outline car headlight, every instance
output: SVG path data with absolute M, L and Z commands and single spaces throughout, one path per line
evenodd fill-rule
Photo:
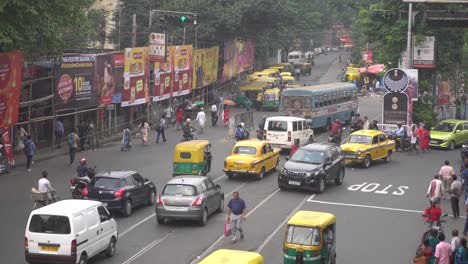
M 315 176 L 317 176 L 321 173 L 320 172 L 318 169 L 315 173 Z
M 287 171 L 283 166 L 280 171 L 281 174 L 286 174 L 287 172 Z
M 309 172 L 307 174 L 306 172 L 306 177 L 309 177 L 313 175 L 311 174 L 313 173 Z
M 357 155 L 361 155 L 362 153 L 359 149 L 357 152 Z

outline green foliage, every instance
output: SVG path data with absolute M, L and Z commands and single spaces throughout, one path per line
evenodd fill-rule
M 88 13 L 87 17 L 90 25 L 91 30 L 89 36 L 88 34 L 88 39 L 89 41 L 98 43 L 101 50 L 103 50 L 107 37 L 106 31 L 107 21 L 107 15 L 105 11 L 104 10 L 96 9 L 91 9 Z
M 27 57 L 36 57 L 48 54 L 57 54 L 61 53 L 64 47 L 66 32 L 73 32 L 73 28 L 80 29 L 79 25 L 83 25 L 83 21 L 87 21 L 85 11 L 89 8 L 93 1 L 91 0 L 37 0 L 33 1 L 23 0 L 0 1 L 0 48 L 6 51 L 18 49 L 23 50 Z
M 426 128 L 429 128 L 435 125 L 437 118 L 437 113 L 433 110 L 432 105 L 433 104 L 425 104 L 419 101 L 415 102 L 413 102 L 413 123 L 419 122 L 423 122 L 424 123 Z

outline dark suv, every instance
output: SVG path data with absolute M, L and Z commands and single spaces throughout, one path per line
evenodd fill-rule
M 314 143 L 312 144 L 306 145 L 297 150 L 295 154 L 285 163 L 279 172 L 278 177 L 278 185 L 280 189 L 290 188 L 311 189 L 315 190 L 319 193 L 322 193 L 325 189 L 327 182 L 333 180 L 336 185 L 341 185 L 345 174 L 344 157 L 340 147 L 330 143 Z

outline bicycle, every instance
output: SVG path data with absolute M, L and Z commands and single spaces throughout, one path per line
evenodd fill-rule
M 55 190 L 54 190 L 47 192 L 40 192 L 33 188 L 31 192 L 31 198 L 34 202 L 33 206 L 33 210 L 37 209 L 42 207 L 60 200 L 60 199 L 57 195 Z M 49 192 L 50 194 L 51 199 L 49 199 Z

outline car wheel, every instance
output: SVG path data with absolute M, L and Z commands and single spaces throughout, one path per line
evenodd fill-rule
M 279 159 L 276 161 L 276 164 L 274 168 L 273 167 L 273 171 L 278 171 L 279 169 L 280 162 Z
M 229 179 L 232 179 L 233 175 L 233 173 L 231 172 L 227 172 L 226 174 Z
M 448 148 L 450 149 L 448 150 L 454 150 L 455 148 L 455 142 L 452 140 L 449 144 Z
M 165 223 L 165 219 L 163 218 L 161 218 L 157 217 L 157 223 L 162 225 L 163 224 Z
M 107 249 L 105 253 L 105 254 L 107 257 L 111 257 L 115 254 L 116 246 L 116 239 L 113 237 L 112 237 L 109 244 Z
M 125 217 L 129 217 L 132 213 L 132 204 L 130 200 L 126 200 L 123 210 L 123 213 Z
M 258 180 L 262 180 L 264 177 L 265 171 L 265 167 L 262 167 L 260 172 L 257 177 L 258 177 Z
M 365 168 L 369 168 L 371 163 L 371 159 L 370 155 L 366 155 L 363 163 L 363 167 Z
M 208 212 L 206 208 L 204 208 L 203 211 L 202 215 L 199 221 L 199 223 L 201 226 L 205 226 L 207 224 Z
M 312 135 L 309 137 L 308 143 L 313 143 L 314 141 L 314 139 Z
M 345 173 L 345 171 L 344 167 L 340 169 L 339 172 L 339 173 L 336 179 L 335 180 L 335 184 L 338 185 L 342 185 Z
M 321 176 L 319 180 L 318 187 L 318 193 L 320 194 L 324 192 L 326 186 L 326 182 L 324 176 Z
M 149 207 L 150 206 L 154 205 L 156 202 L 156 194 L 154 190 L 151 190 L 150 193 L 148 203 Z
M 222 198 L 219 203 L 219 206 L 217 210 L 217 213 L 222 213 L 224 210 L 224 199 Z
M 387 155 L 384 159 L 384 161 L 388 163 L 391 162 L 392 156 L 392 152 L 390 149 L 387 153 Z
M 88 262 L 87 263 L 87 258 L 86 254 L 82 254 L 78 263 L 79 264 L 87 264 Z

